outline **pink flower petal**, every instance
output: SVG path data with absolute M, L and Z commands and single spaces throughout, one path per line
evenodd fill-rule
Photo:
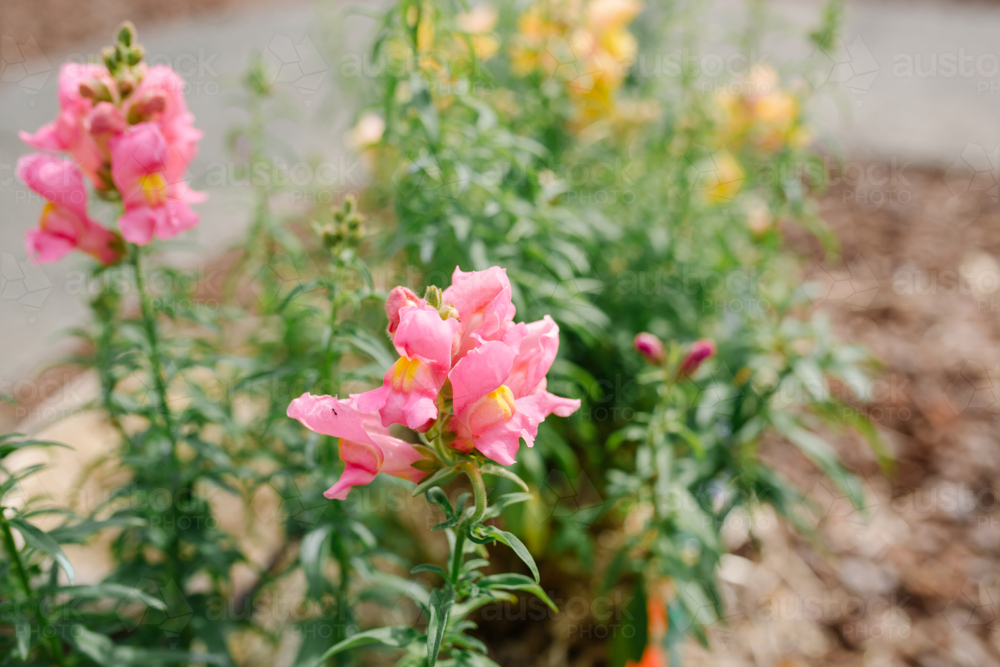
M 510 374 L 505 383 L 511 390 L 516 398 L 527 396 L 535 392 L 543 382 L 558 352 L 559 342 L 559 327 L 547 314 L 542 320 L 531 323 L 526 326 L 526 334 L 522 340 Z
M 23 156 L 19 159 L 16 168 L 16 175 L 30 188 L 49 201 L 58 206 L 72 211 L 81 216 L 86 216 L 87 194 L 82 175 L 72 161 L 47 154 L 36 153 Z
M 509 346 L 499 341 L 490 341 L 483 343 L 456 363 L 449 375 L 452 385 L 454 413 L 457 419 L 463 420 L 467 411 L 481 399 L 502 385 L 510 373 L 514 361 L 515 353 Z

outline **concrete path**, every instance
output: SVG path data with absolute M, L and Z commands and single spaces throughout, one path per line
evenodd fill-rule
M 811 53 L 814 68 L 810 78 L 822 90 L 816 109 L 819 125 L 853 157 L 944 167 L 968 167 L 982 173 L 971 187 L 996 186 L 1000 127 L 1000 7 L 952 3 L 874 2 L 849 1 L 844 40 L 830 53 Z M 192 271 L 203 270 L 204 257 L 223 248 L 246 228 L 249 191 L 231 178 L 233 164 L 224 143 L 228 128 L 246 116 L 235 103 L 238 82 L 251 60 L 251 53 L 264 51 L 272 62 L 282 66 L 279 86 L 293 98 L 301 119 L 275 123 L 271 131 L 301 157 L 324 156 L 324 171 L 299 171 L 303 178 L 321 178 L 335 189 L 349 190 L 359 186 L 360 169 L 345 155 L 341 138 L 350 121 L 352 97 L 337 90 L 343 72 L 365 52 L 371 21 L 357 17 L 345 22 L 302 5 L 179 23 L 140 32 L 152 61 L 171 63 L 190 83 L 189 103 L 206 135 L 192 171 L 196 188 L 211 185 L 211 198 L 199 208 L 203 223 L 176 248 Z M 0 93 L 0 391 L 15 395 L 26 389 L 17 383 L 36 372 L 61 349 L 58 332 L 84 318 L 86 285 L 78 258 L 36 268 L 25 260 L 23 234 L 34 225 L 41 205 L 12 175 L 17 157 L 28 151 L 17 138 L 18 129 L 35 129 L 55 115 L 56 71 L 60 62 L 100 48 L 99 41 L 74 54 L 41 54 L 28 42 L 12 50 L 7 39 L 3 49 L 7 64 Z M 802 26 L 815 25 L 820 3 L 783 0 L 775 5 L 781 28 L 765 42 L 763 58 L 777 63 L 811 55 L 801 45 Z M 707 41 L 723 41 L 745 4 L 726 1 L 706 23 Z M 338 44 L 338 52 L 320 51 L 324 43 Z M 24 54 L 25 63 L 16 63 L 16 53 Z M 971 186 L 959 177 L 956 188 Z

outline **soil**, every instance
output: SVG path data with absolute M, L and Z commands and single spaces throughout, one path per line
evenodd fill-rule
M 842 255 L 825 255 L 793 233 L 790 242 L 810 252 L 805 274 L 824 286 L 817 305 L 830 315 L 841 338 L 863 344 L 882 360 L 882 371 L 868 389 L 873 401 L 866 411 L 879 426 L 895 457 L 895 471 L 882 472 L 861 438 L 842 437 L 834 440 L 847 465 L 865 478 L 866 509 L 860 513 L 784 443 L 770 442 L 763 456 L 804 488 L 815 503 L 820 540 L 813 544 L 763 512 L 730 531 L 735 555 L 725 562 L 722 573 L 729 597 L 729 618 L 713 630 L 713 654 L 691 645 L 692 664 L 921 666 L 953 665 L 1000 666 L 1000 289 L 1000 210 L 995 191 L 958 175 L 908 170 L 889 190 L 843 186 L 832 189 L 822 200 L 823 216 L 841 237 Z

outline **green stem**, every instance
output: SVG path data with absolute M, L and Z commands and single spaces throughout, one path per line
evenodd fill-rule
M 0 530 L 3 534 L 4 547 L 10 556 L 19 580 L 24 590 L 26 597 L 36 603 L 38 610 L 38 616 L 41 632 L 44 636 L 52 626 L 42 609 L 41 603 L 35 599 L 28 574 L 16 545 L 10 525 L 5 515 L 5 508 L 0 507 Z M 50 638 L 50 649 L 52 656 L 60 666 L 65 664 L 61 643 L 54 632 Z
M 161 357 L 160 342 L 154 306 L 146 289 L 141 263 L 142 247 L 134 246 L 131 257 L 135 275 L 137 289 L 140 299 L 141 314 L 149 346 L 149 363 L 159 401 L 158 409 L 170 444 L 169 461 L 174 499 L 184 498 L 189 503 L 194 492 L 190 484 L 180 485 L 179 475 L 181 468 L 178 449 L 178 436 L 171 411 L 167 399 L 167 386 Z M 170 545 L 167 551 L 171 577 L 182 587 L 185 580 L 183 567 L 180 558 L 182 536 L 180 531 L 175 529 L 170 538 Z M 171 509 L 176 526 L 183 514 L 176 505 L 172 504 Z
M 174 428 L 173 419 L 167 401 L 167 388 L 160 353 L 160 346 L 155 312 L 146 289 L 141 264 L 142 249 L 138 246 L 134 246 L 131 256 L 140 303 L 142 318 L 150 350 L 149 359 L 156 391 L 159 398 L 159 410 L 169 439 L 172 445 L 171 452 L 172 458 L 176 458 L 177 437 Z
M 475 525 L 481 522 L 487 510 L 487 493 L 482 475 L 478 467 L 473 463 L 469 461 L 463 461 L 459 466 L 462 471 L 469 477 L 473 489 L 476 509 L 469 521 L 469 525 Z
M 451 556 L 451 563 L 449 568 L 451 577 L 452 584 L 457 585 L 459 581 L 463 559 L 464 551 L 464 545 L 466 538 L 467 525 L 463 524 L 458 527 L 459 529 L 456 533 L 455 545 Z

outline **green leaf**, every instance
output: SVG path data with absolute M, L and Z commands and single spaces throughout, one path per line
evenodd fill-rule
M 317 596 L 322 595 L 326 581 L 324 574 L 324 567 L 328 556 L 331 532 L 334 527 L 330 524 L 326 524 L 306 534 L 301 541 L 299 558 L 311 593 Z
M 427 657 L 428 667 L 433 667 L 437 661 L 438 656 L 447 626 L 450 612 L 455 600 L 455 592 L 450 583 L 443 588 L 435 589 L 430 595 L 430 617 L 427 628 Z
M 534 577 L 535 582 L 539 584 L 540 578 L 539 573 L 533 558 L 527 548 L 516 536 L 509 532 L 500 530 L 493 526 L 482 526 L 477 528 L 481 535 L 477 535 L 473 532 L 473 528 L 469 528 L 469 537 L 476 543 L 483 544 L 494 541 L 499 541 L 509 546 L 528 567 L 531 571 Z
M 90 585 L 68 586 L 56 588 L 55 592 L 69 595 L 74 598 L 81 599 L 101 599 L 105 598 L 135 600 L 141 602 L 147 606 L 164 612 L 168 608 L 163 600 L 148 594 L 137 588 L 115 583 L 105 582 L 100 584 Z
M 16 624 L 15 628 L 18 652 L 22 661 L 27 662 L 30 650 L 31 630 L 31 625 L 26 622 L 21 622 Z
M 379 590 L 401 594 L 416 602 L 425 612 L 429 603 L 429 595 L 425 588 L 417 582 L 378 570 L 373 570 L 368 577 L 372 583 L 378 586 Z M 438 568 L 443 573 L 444 571 Z
M 74 569 L 58 543 L 50 536 L 36 527 L 18 518 L 13 518 L 9 520 L 13 527 L 17 528 L 28 545 L 53 557 L 59 565 L 66 573 L 71 583 L 75 580 Z
M 558 608 L 539 585 L 526 576 L 514 573 L 507 573 L 487 576 L 477 582 L 480 588 L 492 590 L 514 590 L 532 593 L 539 598 L 556 613 L 560 612 Z
M 49 531 L 49 535 L 60 544 L 73 543 L 81 543 L 88 537 L 108 527 L 141 527 L 146 525 L 146 521 L 141 518 L 132 516 L 113 516 L 105 520 L 86 519 L 73 524 L 66 524 Z
M 36 446 L 39 447 L 59 447 L 67 449 L 73 448 L 61 443 L 51 441 L 30 439 L 26 440 L 19 440 L 12 442 L 9 440 L 22 437 L 21 434 L 11 434 L 3 438 L 0 442 L 0 459 L 5 458 L 15 451 L 23 448 Z
M 153 665 L 181 664 L 186 663 L 220 665 L 232 664 L 227 656 L 165 649 L 147 649 L 128 646 L 116 646 L 108 636 L 93 632 L 81 625 L 74 625 L 71 632 L 73 642 L 79 651 L 103 667 L 147 667 Z
M 439 575 L 448 580 L 448 574 L 444 569 L 437 565 L 429 564 L 421 564 L 414 567 L 411 571 L 411 573 L 415 574 L 423 572 L 431 572 Z
M 530 493 L 516 492 L 503 495 L 496 499 L 488 508 L 486 515 L 487 518 L 500 516 L 507 506 L 524 502 L 530 502 L 536 497 Z
M 786 415 L 777 413 L 772 416 L 772 421 L 777 429 L 799 448 L 801 452 L 849 498 L 857 510 L 864 509 L 864 497 L 860 481 L 843 467 L 835 451 L 819 436 L 797 425 Z
M 481 466 L 481 471 L 483 474 L 501 477 L 512 481 L 519 486 L 526 492 L 530 492 L 528 485 L 517 475 L 508 469 L 491 463 L 487 463 Z
M 643 579 L 640 577 L 624 607 L 621 620 L 617 628 L 611 644 L 611 654 L 609 662 L 612 667 L 623 667 L 627 664 L 640 662 L 648 640 L 648 612 Z
M 412 494 L 414 498 L 424 493 L 429 489 L 446 484 L 452 480 L 459 473 L 453 466 L 448 468 L 444 468 L 438 471 L 418 484 Z
M 319 667 L 331 657 L 344 651 L 350 649 L 373 644 L 380 644 L 395 648 L 404 648 L 418 639 L 422 635 L 415 629 L 408 626 L 389 626 L 360 632 L 340 642 L 332 647 L 319 659 L 311 667 Z

